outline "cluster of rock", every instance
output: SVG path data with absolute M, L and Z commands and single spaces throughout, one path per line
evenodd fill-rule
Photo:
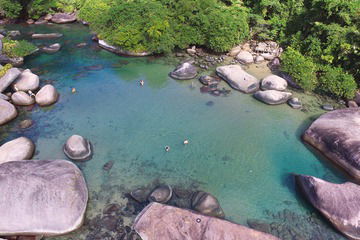
M 50 22 L 59 24 L 72 23 L 76 21 L 77 19 L 77 17 L 75 13 L 55 13 L 54 15 L 48 14 L 47 15 L 42 17 L 37 20 L 29 19 L 26 21 L 28 25 L 29 24 L 45 24 Z
M 0 125 L 6 124 L 8 122 L 14 119 L 17 115 L 17 111 L 14 105 L 19 106 L 27 106 L 32 105 L 36 103 L 42 107 L 48 106 L 54 104 L 58 99 L 59 95 L 56 89 L 52 85 L 48 84 L 44 86 L 38 91 L 40 84 L 39 77 L 28 69 L 24 70 L 23 71 L 17 68 L 10 68 L 3 77 L 0 78 L 0 91 L 1 95 L 0 100 L 0 105 L 1 109 L 0 114 Z
M 194 60 L 194 64 L 202 69 L 209 69 L 209 68 L 221 63 L 226 59 L 226 55 L 217 56 L 206 53 L 202 48 L 198 48 L 195 46 L 190 47 L 192 48 L 186 49 L 186 54 L 180 52 L 176 53 L 177 58 L 178 57 L 192 57 Z

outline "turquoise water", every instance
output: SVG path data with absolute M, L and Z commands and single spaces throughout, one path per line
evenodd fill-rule
M 10 127 L 2 128 L 2 132 L 11 131 L 2 142 L 20 135 L 28 136 L 35 142 L 37 150 L 34 159 L 64 159 L 62 147 L 67 138 L 73 134 L 79 134 L 89 139 L 94 146 L 94 156 L 89 162 L 78 164 L 85 176 L 90 192 L 90 199 L 88 216 L 93 216 L 109 202 L 124 202 L 123 194 L 114 190 L 104 191 L 104 186 L 119 186 L 124 190 L 146 185 L 155 180 L 168 183 L 172 185 L 195 186 L 211 193 L 218 198 L 226 214 L 227 219 L 243 224 L 249 219 L 273 220 L 269 212 L 276 214 L 286 209 L 305 218 L 312 216 L 314 211 L 299 195 L 295 188 L 292 173 L 307 174 L 322 178 L 329 181 L 340 182 L 344 180 L 344 176 L 301 142 L 300 137 L 313 118 L 318 116 L 319 112 L 300 112 L 285 105 L 279 106 L 268 106 L 257 101 L 250 96 L 234 91 L 227 97 L 217 97 L 200 93 L 201 84 L 197 80 L 189 81 L 176 81 L 168 77 L 168 73 L 175 67 L 176 60 L 169 58 L 127 58 L 118 56 L 100 49 L 90 41 L 88 28 L 78 25 L 63 25 L 61 26 L 9 26 L 10 29 L 20 29 L 24 32 L 61 32 L 65 35 L 62 39 L 45 41 L 37 39 L 36 44 L 61 42 L 63 46 L 61 51 L 52 55 L 40 54 L 26 58 L 26 67 L 31 68 L 40 75 L 42 83 L 50 82 L 56 86 L 61 96 L 57 104 L 49 108 L 22 109 L 22 114 Z M 21 131 L 16 128 L 19 121 L 26 118 L 32 118 L 36 124 L 30 129 Z M 114 161 L 114 166 L 109 172 L 102 170 L 103 165 L 109 161 Z M 82 49 L 74 46 L 81 42 L 88 42 L 88 46 Z M 139 79 L 145 79 L 145 87 L 139 87 Z M 328 234 L 342 238 L 327 227 Z M 172 148 L 170 152 L 163 151 L 166 144 Z M 190 144 L 183 146 L 183 139 L 189 139 Z M 70 93 L 73 86 L 78 91 L 74 94 Z M 89 66 L 95 66 L 96 70 L 89 70 Z M 320 223 L 327 225 L 320 217 Z

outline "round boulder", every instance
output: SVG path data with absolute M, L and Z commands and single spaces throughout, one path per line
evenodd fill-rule
M 278 76 L 274 75 L 271 75 L 266 77 L 262 80 L 261 85 L 262 90 L 273 90 L 282 91 L 286 90 L 286 89 L 288 85 L 286 80 Z
M 204 191 L 199 191 L 195 193 L 194 192 L 193 198 L 192 196 L 191 203 L 192 209 L 201 213 L 205 215 L 223 218 L 225 215 L 218 201 L 214 196 L 209 193 L 203 192 Z
M 66 156 L 71 159 L 74 160 L 83 161 L 91 159 L 92 153 L 91 145 L 89 141 L 81 136 L 77 135 L 72 135 L 66 142 L 63 149 Z
M 1 99 L 0 100 L 0 125 L 6 124 L 8 122 L 12 120 L 17 117 L 17 112 L 16 108 L 12 104 L 5 100 Z
M 7 142 L 0 147 L 0 164 L 11 161 L 26 160 L 31 159 L 34 153 L 35 147 L 34 143 L 29 139 L 25 137 L 20 137 L 11 141 Z
M 292 95 L 291 93 L 287 92 L 282 92 L 274 90 L 267 90 L 265 91 L 259 91 L 254 94 L 254 97 L 259 100 L 267 104 L 272 105 L 276 105 L 286 103 L 288 100 Z
M 34 91 L 39 88 L 39 77 L 35 74 L 32 73 L 30 69 L 27 69 L 22 72 L 13 85 L 13 89 L 17 91 L 24 91 L 26 92 L 30 90 L 30 91 Z
M 26 93 L 22 91 L 19 91 L 12 94 L 11 98 L 12 102 L 16 105 L 23 106 L 28 106 L 34 104 L 35 102 L 34 98 L 30 96 Z
M 59 95 L 57 91 L 52 85 L 48 84 L 47 84 L 39 90 L 35 97 L 36 103 L 40 105 L 41 106 L 48 106 L 53 104 L 56 102 L 57 102 Z
M 176 69 L 174 71 L 170 73 L 170 76 L 175 79 L 182 80 L 186 80 L 195 78 L 197 74 L 198 74 L 197 69 L 195 66 L 188 62 L 186 62 L 176 67 Z
M 236 57 L 236 58 L 239 62 L 243 64 L 247 64 L 254 63 L 254 58 L 252 54 L 250 52 L 246 51 L 240 51 Z
M 167 202 L 171 199 L 172 195 L 172 188 L 168 185 L 162 185 L 164 186 L 159 186 L 155 188 L 148 198 L 150 202 L 166 203 Z

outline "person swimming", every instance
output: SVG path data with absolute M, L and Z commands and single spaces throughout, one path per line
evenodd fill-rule
M 140 85 L 143 86 L 144 86 L 144 80 L 140 80 Z
M 189 140 L 187 139 L 185 139 L 183 143 L 185 145 L 189 144 Z
M 170 151 L 170 146 L 165 146 L 165 151 L 168 152 Z

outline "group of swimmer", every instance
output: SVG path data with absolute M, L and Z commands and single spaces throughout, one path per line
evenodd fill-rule
M 189 140 L 187 139 L 186 138 L 183 142 L 184 146 L 185 145 L 189 144 Z M 168 146 L 165 146 L 165 151 L 168 152 L 170 151 L 170 146 L 166 145 Z

